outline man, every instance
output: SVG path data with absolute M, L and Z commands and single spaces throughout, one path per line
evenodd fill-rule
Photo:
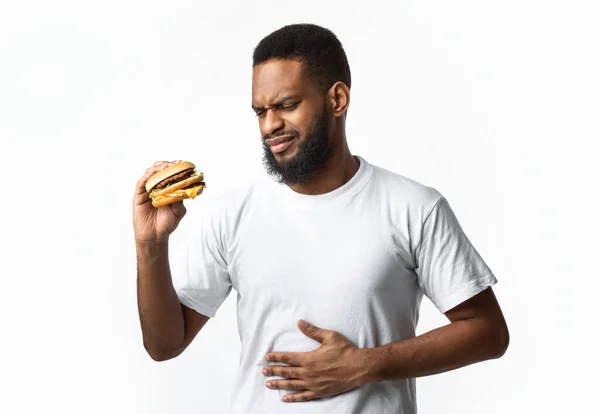
M 503 355 L 510 341 L 507 326 L 491 287 L 497 280 L 463 232 L 446 199 L 434 189 L 368 163 L 364 158 L 350 154 L 345 132 L 345 121 L 350 99 L 351 73 L 341 44 L 331 31 L 314 25 L 288 25 L 261 40 L 253 55 L 252 106 L 257 115 L 264 146 L 264 163 L 270 175 L 218 199 L 203 215 L 204 219 L 173 286 L 168 258 L 168 239 L 186 212 L 182 203 L 153 209 L 143 186 L 149 176 L 173 163 L 157 161 L 139 180 L 134 202 L 134 223 L 138 262 L 138 301 L 145 348 L 154 360 L 167 360 L 181 354 L 234 288 L 238 293 L 238 321 L 241 340 L 241 359 L 232 404 L 233 413 L 416 413 L 415 377 L 435 374 Z M 451 323 L 415 338 L 420 303 L 424 293 L 448 318 Z

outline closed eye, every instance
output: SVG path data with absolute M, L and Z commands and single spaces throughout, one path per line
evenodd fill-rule
M 295 109 L 296 109 L 299 104 L 299 102 L 295 102 L 293 103 L 288 103 L 282 104 L 284 103 L 274 105 L 268 108 L 254 108 L 254 109 L 256 116 L 260 118 L 262 116 L 269 110 L 272 109 L 286 111 L 291 111 Z
M 298 103 L 293 103 L 291 104 L 282 105 L 281 108 L 281 109 L 286 111 L 290 111 L 294 109 L 298 106 Z

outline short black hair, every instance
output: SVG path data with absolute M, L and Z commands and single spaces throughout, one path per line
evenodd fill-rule
M 327 91 L 335 82 L 341 81 L 351 88 L 351 74 L 346 54 L 341 43 L 332 31 L 323 27 L 313 24 L 294 24 L 285 26 L 268 35 L 260 41 L 253 53 L 253 68 L 272 59 L 290 59 L 302 62 L 307 75 L 313 80 L 318 88 L 323 92 Z

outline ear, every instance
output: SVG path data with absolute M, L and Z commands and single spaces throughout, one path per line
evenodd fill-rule
M 349 106 L 350 100 L 350 91 L 347 85 L 343 82 L 339 81 L 332 85 L 328 92 L 328 98 L 330 102 L 332 110 L 332 114 L 336 117 L 340 117 L 344 115 L 347 111 Z

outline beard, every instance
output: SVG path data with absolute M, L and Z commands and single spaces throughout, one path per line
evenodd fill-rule
M 308 129 L 306 141 L 302 142 L 299 140 L 297 154 L 291 159 L 278 161 L 263 138 L 263 164 L 268 174 L 272 176 L 277 182 L 288 185 L 303 184 L 307 183 L 319 169 L 321 169 L 329 160 L 331 153 L 331 149 L 329 139 L 329 120 L 326 108 L 324 104 L 320 116 L 312 122 Z M 270 135 L 269 138 L 273 138 L 279 136 L 292 136 L 297 139 L 299 135 L 297 131 L 284 131 L 274 135 Z

